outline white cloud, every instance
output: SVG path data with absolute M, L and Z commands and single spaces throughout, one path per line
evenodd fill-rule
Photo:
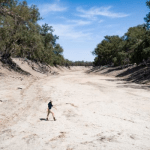
M 99 20 L 98 23 L 100 23 L 104 22 L 104 20 Z
M 122 13 L 118 13 L 112 12 L 110 11 L 111 7 L 111 6 L 107 7 L 93 7 L 88 10 L 85 10 L 81 7 L 77 7 L 77 11 L 81 13 L 82 14 L 78 14 L 78 16 L 85 18 L 94 19 L 96 19 L 97 16 L 104 16 L 112 18 L 120 18 L 129 16 L 128 14 Z
M 79 26 L 88 25 L 92 23 L 91 21 L 87 21 L 79 20 L 67 20 L 68 23 L 74 23 L 75 26 Z
M 46 4 L 39 6 L 39 7 L 41 14 L 46 15 L 44 14 L 48 14 L 50 12 L 60 12 L 68 10 L 67 9 L 67 7 L 60 6 L 59 4 Z
M 86 40 L 90 38 L 91 33 L 87 32 L 89 33 L 81 31 L 78 31 L 74 28 L 77 26 L 71 25 L 56 24 L 51 24 L 53 27 L 55 31 L 54 34 L 59 35 L 61 39 L 64 38 L 68 39 L 71 40 L 69 39 L 77 40 L 81 39 L 86 38 Z

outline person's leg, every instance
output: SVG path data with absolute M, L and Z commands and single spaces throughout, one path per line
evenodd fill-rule
M 50 113 L 52 114 L 54 121 L 56 121 L 54 114 L 50 109 Z
M 46 120 L 48 120 L 49 112 L 50 114 L 50 109 L 48 109 L 47 116 Z

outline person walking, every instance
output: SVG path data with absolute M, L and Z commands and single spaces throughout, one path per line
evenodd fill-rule
M 51 99 L 50 102 L 48 104 L 48 111 L 46 120 L 48 120 L 49 114 L 51 113 L 53 117 L 54 121 L 56 121 L 56 119 L 53 112 L 51 111 L 52 107 L 56 109 L 53 105 Z

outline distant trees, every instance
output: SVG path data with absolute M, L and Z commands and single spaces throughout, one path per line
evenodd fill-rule
M 124 34 L 124 36 L 120 37 L 116 35 L 117 36 L 105 36 L 101 43 L 100 42 L 92 53 L 96 56 L 94 61 L 94 65 L 110 65 L 114 64 L 115 66 L 120 65 L 124 65 L 130 63 L 136 63 L 138 64 L 144 60 L 145 61 L 147 61 L 150 56 L 150 13 L 148 13 L 144 19 L 146 22 L 146 24 L 144 25 L 139 25 L 135 27 L 132 27 L 128 29 L 127 33 Z M 146 3 L 149 8 L 150 8 L 150 0 L 148 0 Z
M 63 64 L 64 65 L 68 67 L 69 66 L 93 66 L 93 62 L 87 61 L 71 61 L 67 59 L 66 58 Z
M 26 1 L 23 1 L 19 3 L 17 0 L 2 0 L 0 3 L 0 52 L 2 55 L 2 59 L 7 59 L 12 56 L 15 57 L 25 57 L 32 60 L 37 61 L 38 61 L 52 65 L 56 65 L 59 64 L 59 65 L 64 61 L 63 52 L 63 48 L 58 44 L 56 44 L 56 40 L 60 37 L 53 35 L 53 28 L 47 24 L 45 24 L 41 26 L 36 22 L 40 20 L 41 20 L 40 14 L 38 9 L 35 5 L 29 6 L 31 7 L 28 6 Z

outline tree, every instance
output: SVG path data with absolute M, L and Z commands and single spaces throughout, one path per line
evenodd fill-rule
M 149 12 L 144 19 L 146 23 L 147 30 L 149 30 L 150 28 L 150 12 Z M 147 0 L 146 3 L 147 6 L 150 10 L 150 0 Z
M 63 64 L 64 60 L 63 55 L 62 57 L 63 49 L 59 44 L 56 44 L 56 45 L 53 50 L 54 56 L 55 54 L 54 59 L 54 65 L 58 64 L 59 65 Z
M 0 36 L 2 49 L 1 50 L 5 58 L 12 56 L 10 55 L 14 55 L 18 54 L 24 56 L 24 55 L 28 55 L 28 57 L 34 58 L 37 54 L 37 48 L 41 48 L 41 46 L 39 32 L 36 27 L 37 27 L 37 22 L 40 18 L 38 10 L 35 5 L 30 6 L 32 7 L 28 7 L 26 2 L 24 1 L 18 4 L 18 1 L 12 1 L 11 5 L 7 6 L 2 6 L 1 11 L 0 11 L 2 14 L 0 18 L 0 26 L 1 24 Z
M 47 24 L 45 24 L 41 26 L 37 22 L 42 19 L 39 12 L 37 6 L 33 5 L 29 7 L 26 1 L 23 1 L 19 3 L 17 0 L 5 0 L 5 4 L 3 0 L 0 6 L 0 53 L 2 54 L 2 58 L 5 59 L 9 59 L 11 56 L 16 57 L 25 57 L 32 60 L 53 65 L 61 64 L 64 60 L 63 55 L 62 56 L 63 51 L 62 47 L 58 44 L 56 44 L 56 40 L 60 37 L 53 35 L 53 28 Z
M 123 37 L 115 36 L 105 36 L 105 39 L 99 44 L 97 46 L 93 52 L 94 55 L 96 55 L 96 57 L 94 61 L 94 65 L 109 65 L 113 63 L 115 66 L 128 64 L 128 63 L 132 62 L 133 63 L 139 63 L 143 61 L 143 59 L 147 60 L 150 52 L 149 53 L 149 48 L 148 48 L 150 44 L 149 43 L 150 35 L 148 30 L 147 32 L 143 25 L 137 25 L 139 26 L 129 28 L 127 33 L 125 33 Z
M 117 61 L 117 55 L 119 51 L 120 53 L 120 46 L 119 48 L 121 41 L 122 43 L 122 39 L 118 36 L 105 36 L 105 39 L 99 44 L 97 46 L 93 52 L 93 54 L 97 56 L 95 59 L 95 60 L 94 64 L 97 65 L 102 65 L 111 64 Z

